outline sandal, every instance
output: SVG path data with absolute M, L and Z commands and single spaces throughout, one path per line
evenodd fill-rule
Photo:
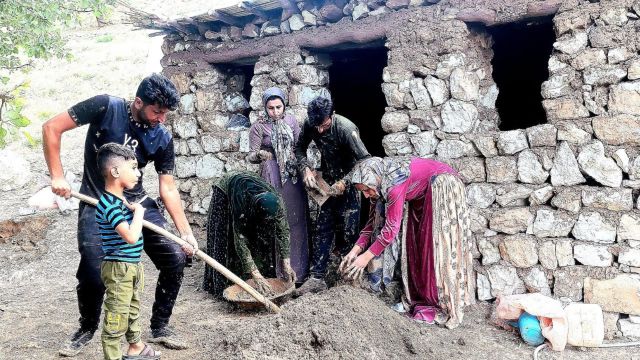
M 123 360 L 159 360 L 161 355 L 161 351 L 155 351 L 152 347 L 145 343 L 143 349 L 139 354 L 135 355 L 125 355 L 123 356 Z

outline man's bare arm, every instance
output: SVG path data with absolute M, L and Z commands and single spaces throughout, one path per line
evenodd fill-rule
M 46 162 L 51 176 L 52 190 L 55 194 L 69 198 L 71 190 L 70 186 L 64 177 L 64 173 L 60 156 L 61 142 L 62 134 L 67 131 L 76 128 L 77 124 L 72 119 L 68 112 L 64 112 L 55 116 L 44 123 L 42 127 L 43 145 L 43 150 Z

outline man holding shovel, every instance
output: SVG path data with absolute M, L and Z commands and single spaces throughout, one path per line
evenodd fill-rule
M 317 292 L 328 288 L 323 278 L 326 274 L 330 254 L 335 242 L 339 242 L 339 250 L 345 255 L 358 238 L 360 211 L 360 196 L 353 186 L 346 187 L 344 182 L 340 180 L 351 171 L 356 162 L 371 156 L 359 136 L 359 131 L 356 125 L 346 118 L 334 113 L 332 100 L 319 96 L 308 105 L 308 118 L 305 122 L 295 151 L 303 181 L 308 189 L 314 189 L 320 192 L 312 166 L 305 155 L 310 142 L 314 141 L 321 154 L 321 165 L 322 177 L 326 182 L 334 184 L 331 191 L 339 195 L 328 198 L 321 206 L 316 225 L 313 231 L 310 276 L 301 287 L 297 289 L 297 294 L 302 295 L 309 292 Z
M 173 84 L 165 77 L 159 74 L 153 74 L 141 81 L 134 100 L 130 101 L 107 95 L 99 95 L 76 104 L 67 111 L 55 116 L 43 124 L 43 148 L 52 181 L 52 191 L 59 196 L 70 197 L 71 189 L 64 177 L 60 157 L 61 137 L 64 132 L 89 123 L 85 142 L 83 178 L 80 193 L 99 199 L 104 189 L 104 180 L 97 167 L 96 152 L 104 143 L 115 142 L 130 147 L 134 152 L 141 170 L 151 161 L 159 175 L 159 195 L 183 240 L 190 244 L 183 247 L 148 229 L 143 229 L 144 249 L 160 272 L 158 278 L 151 320 L 151 342 L 159 343 L 179 350 L 187 347 L 167 326 L 182 282 L 184 268 L 188 261 L 188 255 L 192 255 L 197 249 L 197 244 L 181 204 L 179 193 L 172 175 L 175 163 L 175 156 L 172 136 L 163 125 L 167 113 L 177 108 L 179 96 Z M 100 265 L 104 256 L 97 224 L 95 220 L 95 207 L 81 203 L 78 216 L 78 243 L 81 259 L 76 276 L 78 280 L 77 290 L 80 326 L 67 345 L 59 351 L 61 355 L 74 356 L 91 340 L 99 324 L 102 301 L 105 289 L 100 278 Z M 140 203 L 147 209 L 143 219 L 164 228 L 167 223 L 159 205 L 147 196 L 140 177 L 138 183 L 124 194 L 129 203 Z

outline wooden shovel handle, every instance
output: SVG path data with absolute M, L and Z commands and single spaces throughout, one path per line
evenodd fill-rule
M 194 255 L 201 259 L 215 270 L 219 272 L 231 281 L 238 285 L 254 298 L 261 303 L 270 311 L 276 313 L 280 312 L 280 308 L 224 266 L 199 249 Z M 188 243 L 165 229 L 143 219 L 143 226 L 181 245 L 189 245 Z M 94 206 L 99 202 L 93 198 L 75 191 L 71 191 L 71 196 Z

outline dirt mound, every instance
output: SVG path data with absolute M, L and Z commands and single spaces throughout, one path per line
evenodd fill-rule
M 426 328 L 394 312 L 382 301 L 363 290 L 348 286 L 340 286 L 316 295 L 308 295 L 282 306 L 282 313 L 275 316 L 262 317 L 246 326 L 222 329 L 219 345 L 224 353 L 234 353 L 245 358 L 281 358 L 294 359 L 309 358 L 312 353 L 321 358 L 349 358 L 388 359 L 417 357 L 429 352 L 426 341 L 419 341 Z
M 12 245 L 25 252 L 39 254 L 46 251 L 46 247 L 42 243 L 45 238 L 47 229 L 51 221 L 47 216 L 41 215 L 39 216 L 33 216 L 18 220 L 8 220 L 0 222 L 0 244 L 8 245 Z

